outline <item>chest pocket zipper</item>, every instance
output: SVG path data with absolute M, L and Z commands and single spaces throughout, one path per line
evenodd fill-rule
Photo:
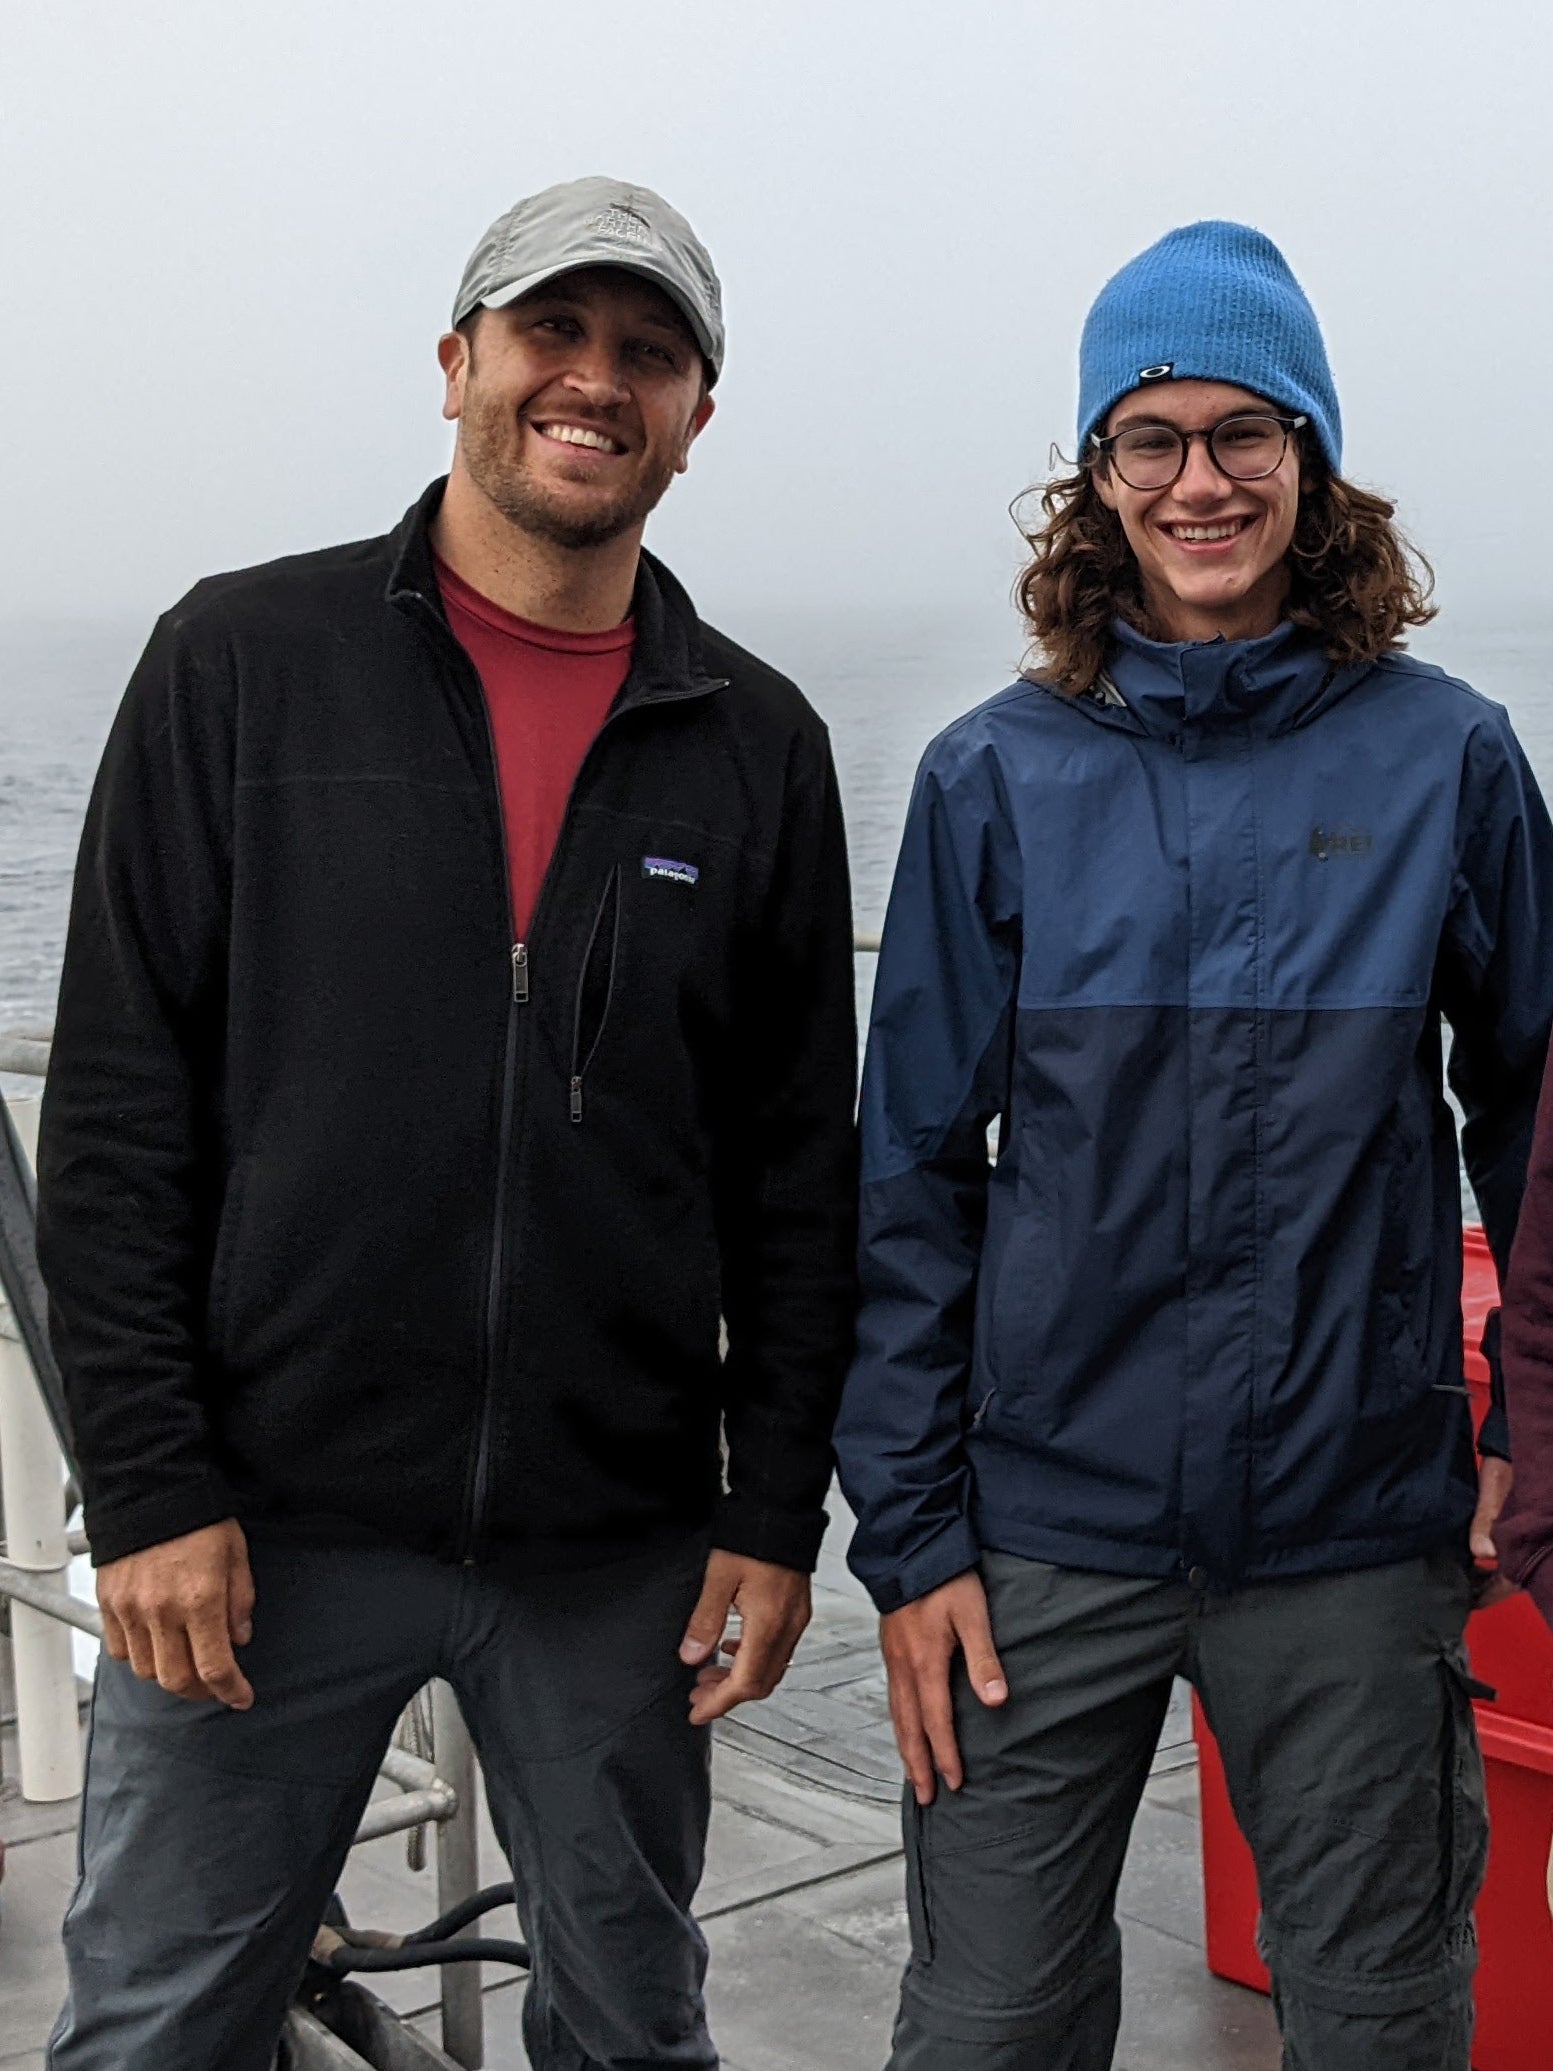
M 617 964 L 620 920 L 620 868 L 618 864 L 612 868 L 600 899 L 581 964 L 574 1008 L 570 1080 L 570 1120 L 579 1125 L 583 1118 L 583 1082 L 598 1048 L 611 1005 Z

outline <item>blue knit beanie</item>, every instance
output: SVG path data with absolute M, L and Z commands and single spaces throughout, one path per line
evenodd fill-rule
M 1122 268 L 1104 287 L 1085 320 L 1080 349 L 1079 454 L 1119 398 L 1152 381 L 1195 378 L 1242 386 L 1294 414 L 1305 414 L 1334 473 L 1340 469 L 1342 442 L 1340 411 L 1316 316 L 1280 251 L 1264 234 L 1241 224 L 1209 220 L 1173 230 Z

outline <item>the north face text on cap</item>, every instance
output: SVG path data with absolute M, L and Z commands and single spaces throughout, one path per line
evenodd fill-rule
M 588 227 L 597 231 L 601 236 L 640 248 L 652 249 L 657 243 L 656 234 L 646 220 L 634 211 L 620 205 L 612 205 L 592 219 Z

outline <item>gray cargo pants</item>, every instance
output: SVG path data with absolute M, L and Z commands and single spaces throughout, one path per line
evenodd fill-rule
M 1487 1814 L 1462 1641 L 1470 1588 L 1461 1564 L 1445 1553 L 1364 1571 L 1283 1581 L 1214 1597 L 1183 1583 L 1115 1578 L 989 1553 L 983 1563 L 992 1627 L 1012 1693 L 1002 1710 L 985 1709 L 958 1673 L 954 1710 L 966 1781 L 919 1812 L 908 1791 L 905 1810 L 911 1949 L 889 2071 L 1108 2071 L 1120 2014 L 1120 1945 L 1113 1907 L 1129 1833 L 1177 1672 L 1196 1686 L 1223 1755 L 1233 1805 L 1256 1859 L 1263 1910 L 1261 1948 L 1273 1976 L 1286 2071 L 1468 2071 L 1475 1941 L 1471 1912 L 1486 1862 Z
M 82 1816 L 80 1881 L 65 1922 L 69 1993 L 49 2050 L 50 2071 L 269 2071 L 285 2010 L 401 1709 L 426 1679 L 441 1675 L 455 1687 L 480 1755 L 493 1822 L 513 1869 L 523 1929 L 535 1963 L 523 2010 L 523 2038 L 534 2071 L 714 2071 L 701 1991 L 707 1951 L 689 1909 L 701 1872 L 709 1799 L 709 1734 L 688 1724 L 689 1672 L 676 1654 L 704 1572 L 704 1542 L 607 1568 L 510 1584 L 404 1552 L 298 1548 L 258 1540 L 250 1547 L 257 1593 L 253 1642 L 239 1656 L 257 1697 L 247 1714 L 168 1695 L 105 1657 L 99 1670 Z

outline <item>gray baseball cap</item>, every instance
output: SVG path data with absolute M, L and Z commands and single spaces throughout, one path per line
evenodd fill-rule
M 662 288 L 685 315 L 714 380 L 722 369 L 725 345 L 720 285 L 709 255 L 686 220 L 651 189 L 605 177 L 589 177 L 556 185 L 517 203 L 488 228 L 467 264 L 455 300 L 452 322 L 455 327 L 478 307 L 502 308 L 560 275 L 586 266 L 611 266 L 640 275 Z

